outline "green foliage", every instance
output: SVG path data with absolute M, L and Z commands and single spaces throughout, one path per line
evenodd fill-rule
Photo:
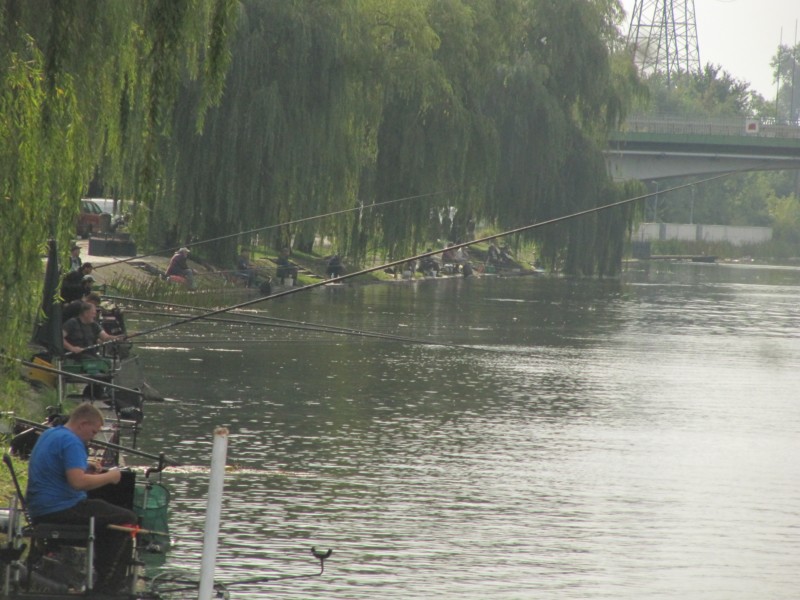
M 688 222 L 727 225 L 776 226 L 775 236 L 785 240 L 793 239 L 788 221 L 782 223 L 776 218 L 778 214 L 786 216 L 791 203 L 797 204 L 799 191 L 794 172 L 762 172 L 741 174 L 727 178 L 714 185 L 700 186 L 661 195 L 657 218 L 661 222 Z M 700 74 L 676 74 L 668 86 L 664 75 L 657 73 L 648 78 L 649 97 L 638 100 L 647 104 L 647 111 L 658 114 L 683 116 L 688 118 L 761 116 L 766 118 L 775 117 L 776 105 L 784 120 L 791 111 L 791 86 L 782 87 L 777 103 L 767 102 L 751 90 L 748 83 L 736 79 L 718 66 L 708 64 Z M 790 79 L 800 52 L 800 46 L 792 50 L 782 45 L 771 63 L 776 75 L 785 82 Z M 662 189 L 690 181 L 677 178 L 661 184 Z M 777 210 L 776 198 L 781 198 L 781 209 Z M 647 218 L 654 218 L 651 211 Z
M 166 189 L 151 222 L 151 241 L 160 246 L 195 238 L 205 239 L 396 198 L 426 198 L 280 229 L 256 238 L 224 240 L 206 252 L 228 263 L 238 243 L 262 243 L 277 249 L 289 243 L 308 252 L 317 240 L 331 239 L 350 264 L 358 264 L 373 249 L 397 258 L 434 242 L 465 238 L 477 222 L 509 228 L 591 207 L 608 197 L 605 168 L 601 153 L 606 132 L 622 119 L 633 94 L 642 93 L 631 64 L 611 56 L 621 13 L 617 1 L 551 0 L 511 0 L 499 3 L 482 0 L 322 0 L 318 2 L 248 0 L 242 3 L 231 68 L 220 106 L 207 114 L 201 143 L 188 116 L 199 97 L 193 86 L 185 84 L 174 120 L 175 151 L 166 163 Z M 554 260 L 563 252 L 571 258 L 566 263 L 585 273 L 597 272 L 596 244 L 620 245 L 606 235 L 626 229 L 588 221 L 565 236 L 550 232 L 541 240 Z M 610 262 L 601 271 L 616 270 Z
M 0 234 L 6 255 L 0 266 L 0 350 L 14 356 L 22 355 L 40 295 L 42 276 L 41 254 L 47 238 L 57 238 L 65 257 L 81 198 L 93 176 L 99 175 L 111 193 L 137 202 L 147 201 L 164 192 L 159 172 L 176 80 L 195 77 L 206 90 L 195 117 L 219 95 L 227 57 L 225 46 L 234 0 L 108 0 L 101 2 L 59 2 L 51 0 L 0 1 Z
M 69 201 L 71 194 L 80 194 L 80 181 L 74 172 L 81 164 L 78 147 L 80 143 L 79 124 L 71 113 L 75 107 L 74 91 L 68 78 L 61 78 L 64 83 L 48 91 L 45 75 L 43 54 L 37 50 L 30 37 L 24 36 L 19 51 L 5 53 L 0 86 L 0 235 L 4 242 L 5 257 L 0 268 L 0 310 L 4 316 L 0 325 L 0 346 L 3 352 L 16 355 L 22 350 L 37 303 L 43 272 L 40 258 L 47 238 L 53 236 L 65 237 L 72 228 L 72 214 Z M 42 108 L 48 105 L 54 95 L 58 104 L 46 112 Z
M 774 239 L 793 245 L 795 249 L 793 255 L 800 255 L 800 204 L 796 195 L 784 196 L 779 196 L 771 195 L 767 200 L 772 221 Z
M 650 91 L 647 101 L 647 112 L 693 118 L 701 117 L 748 116 L 754 114 L 763 101 L 757 93 L 752 91 L 748 83 L 737 79 L 719 66 L 708 63 L 700 73 L 678 73 L 671 75 L 669 85 L 664 74 L 658 72 L 649 76 L 646 81 Z
M 777 111 L 776 118 L 796 122 L 800 121 L 800 43 L 792 47 L 781 45 L 772 60 L 771 64 L 775 80 L 778 85 L 777 100 L 772 110 Z

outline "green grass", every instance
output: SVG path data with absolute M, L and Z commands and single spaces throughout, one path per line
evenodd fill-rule
M 0 506 L 5 507 L 10 506 L 12 500 L 16 493 L 11 476 L 7 468 L 4 463 L 0 469 Z M 27 462 L 12 456 L 12 462 L 22 490 L 26 490 L 27 480 Z

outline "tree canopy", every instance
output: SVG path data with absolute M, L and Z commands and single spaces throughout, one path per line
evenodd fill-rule
M 0 228 L 8 256 L 0 265 L 0 306 L 7 317 L 0 326 L 0 347 L 15 355 L 22 345 L 40 285 L 42 248 L 48 237 L 58 238 L 65 253 L 81 196 L 94 180 L 106 194 L 133 203 L 136 242 L 155 246 L 209 238 L 358 206 L 365 210 L 280 229 L 265 241 L 311 249 L 318 239 L 329 239 L 354 263 L 375 249 L 397 257 L 426 243 L 467 238 L 477 222 L 504 230 L 589 208 L 620 198 L 625 191 L 609 183 L 601 153 L 607 132 L 622 120 L 633 96 L 641 91 L 631 61 L 610 49 L 620 46 L 616 27 L 622 14 L 617 0 L 189 0 L 113 0 L 74 2 L 51 0 L 0 0 L 0 183 Z M 539 242 L 545 263 L 563 265 L 570 273 L 615 273 L 632 209 L 620 209 L 526 236 Z M 220 242 L 209 254 L 223 260 L 231 259 L 234 242 Z M 417 199 L 369 210 L 370 204 L 407 197 Z
M 199 119 L 206 108 L 219 98 L 229 58 L 227 43 L 237 4 L 232 0 L 113 0 L 78 2 L 50 0 L 1 0 L 0 5 L 0 234 L 6 255 L 0 265 L 0 349 L 16 355 L 26 340 L 42 280 L 41 258 L 48 238 L 56 238 L 66 255 L 83 192 L 98 171 L 110 190 L 129 197 L 146 198 L 158 190 L 164 140 L 168 139 L 177 81 L 192 78 L 202 90 L 193 118 Z
M 687 222 L 729 225 L 770 226 L 775 227 L 775 237 L 790 240 L 793 244 L 798 236 L 790 232 L 797 223 L 798 210 L 792 209 L 792 204 L 797 205 L 799 188 L 797 171 L 746 173 L 730 177 L 714 185 L 689 188 L 671 193 L 669 199 L 658 203 L 658 214 L 652 217 L 663 222 Z M 692 119 L 708 117 L 759 117 L 784 123 L 792 112 L 792 70 L 795 66 L 794 58 L 800 51 L 800 45 L 794 51 L 780 45 L 772 61 L 775 79 L 783 82 L 775 102 L 768 102 L 752 90 L 747 82 L 739 80 L 717 65 L 707 64 L 700 73 L 675 73 L 668 84 L 663 74 L 655 73 L 646 79 L 649 95 L 643 102 L 646 112 L 660 115 L 683 116 Z M 676 179 L 673 183 L 680 181 L 689 183 L 689 179 Z
M 276 248 L 291 242 L 308 251 L 317 239 L 330 238 L 354 262 L 372 248 L 397 258 L 429 242 L 465 239 L 475 222 L 508 229 L 595 206 L 621 194 L 608 181 L 601 153 L 607 131 L 618 124 L 638 87 L 632 64 L 611 55 L 621 11 L 614 0 L 511 0 L 500 3 L 481 0 L 321 0 L 317 2 L 245 0 L 232 47 L 233 59 L 220 106 L 209 111 L 200 133 L 191 118 L 177 110 L 166 191 L 158 200 L 150 230 L 155 245 L 214 237 L 392 199 L 425 198 L 280 230 L 266 240 Z M 613 230 L 593 219 L 533 236 L 540 242 L 546 259 L 582 273 L 614 273 L 629 212 L 620 209 L 616 218 L 623 226 Z M 209 252 L 218 260 L 231 260 L 236 241 L 225 241 Z M 178 106 L 192 108 L 197 95 L 193 85 L 185 85 Z M 618 249 L 609 254 L 597 250 L 606 245 Z

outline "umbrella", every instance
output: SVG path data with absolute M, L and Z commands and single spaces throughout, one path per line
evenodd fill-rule
M 41 309 L 33 335 L 32 342 L 46 348 L 49 353 L 58 356 L 63 355 L 62 308 L 59 293 L 59 287 L 60 279 L 56 241 L 52 239 L 48 242 L 49 246 Z

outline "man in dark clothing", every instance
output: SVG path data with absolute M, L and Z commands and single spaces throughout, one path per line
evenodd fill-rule
M 77 359 L 97 356 L 97 348 L 93 348 L 99 341 L 103 342 L 121 340 L 125 336 L 113 336 L 104 331 L 96 319 L 97 313 L 97 308 L 93 303 L 83 302 L 80 307 L 80 311 L 77 317 L 71 318 L 63 324 L 63 343 L 66 350 L 74 354 Z
M 334 254 L 329 260 L 327 264 L 327 269 L 326 271 L 328 278 L 337 278 L 341 276 L 345 273 L 345 269 L 340 257 L 338 254 Z
M 63 306 L 62 315 L 63 322 L 65 323 L 69 320 L 80 315 L 82 305 L 85 301 L 94 304 L 97 310 L 99 316 L 98 321 L 102 320 L 101 296 L 95 292 L 90 292 L 82 298 L 71 302 Z
M 427 256 L 420 259 L 419 264 L 419 270 L 426 276 L 439 276 L 440 266 L 438 261 L 432 256 Z M 430 252 L 433 250 L 429 247 L 425 252 Z
M 282 285 L 286 277 L 292 278 L 292 285 L 296 285 L 296 283 L 298 272 L 298 268 L 289 261 L 289 248 L 284 248 L 281 252 L 276 261 L 277 266 L 276 275 Z
M 93 264 L 86 262 L 77 270 L 69 272 L 64 278 L 62 283 L 60 292 L 63 302 L 66 303 L 81 299 L 88 292 L 85 277 L 90 276 L 93 270 Z
M 243 248 L 237 260 L 237 273 L 245 282 L 248 288 L 253 286 L 255 282 L 255 272 L 250 261 L 250 254 L 248 250 Z
M 62 329 L 63 335 L 63 343 L 65 350 L 73 354 L 72 358 L 80 361 L 97 358 L 98 352 L 97 343 L 124 339 L 124 336 L 113 336 L 104 331 L 97 320 L 97 307 L 91 302 L 82 302 L 79 308 L 79 314 L 65 322 Z M 105 360 L 97 360 L 92 365 L 93 370 L 84 372 L 99 381 L 87 385 L 84 391 L 84 396 L 96 399 L 103 399 L 108 397 L 101 381 L 109 381 L 110 364 Z
M 81 248 L 77 244 L 73 244 L 71 248 L 69 272 L 75 271 L 80 269 L 82 262 L 80 255 Z
M 494 242 L 491 242 L 488 249 L 487 256 L 487 264 L 496 267 L 500 267 L 500 252 L 498 248 Z
M 100 472 L 88 462 L 87 445 L 102 428 L 103 416 L 92 404 L 84 403 L 74 409 L 65 425 L 47 429 L 35 444 L 28 466 L 27 502 L 33 523 L 88 524 L 90 517 L 95 517 L 95 566 L 98 577 L 96 589 L 100 591 L 111 591 L 119 588 L 127 566 L 127 556 L 132 552 L 129 533 L 108 529 L 108 525 L 137 524 L 137 515 L 131 511 L 98 499 L 88 499 L 86 492 L 106 485 L 119 483 L 122 475 L 118 468 Z

